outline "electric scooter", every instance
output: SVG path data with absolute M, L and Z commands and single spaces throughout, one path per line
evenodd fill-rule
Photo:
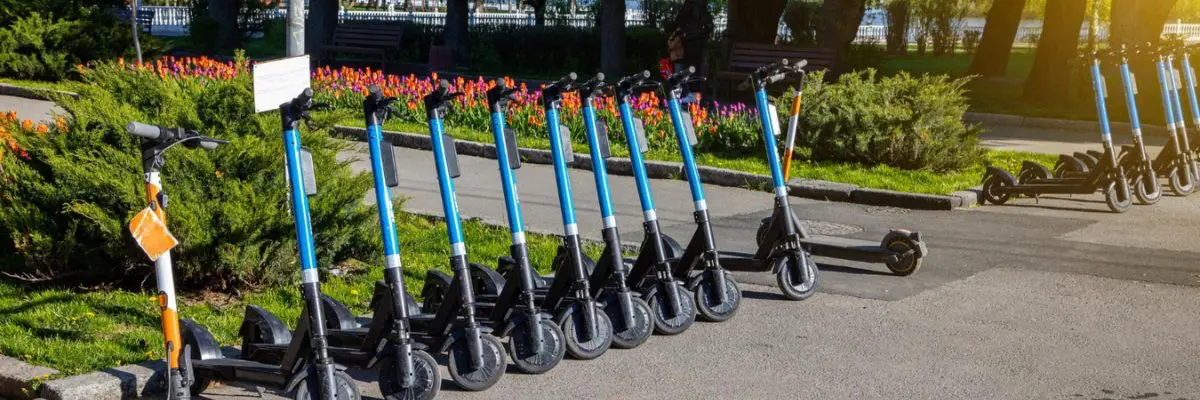
M 650 71 L 644 72 L 620 79 L 615 87 L 619 113 L 628 148 L 643 215 L 643 238 L 639 253 L 626 277 L 629 286 L 637 288 L 653 309 L 654 331 L 665 335 L 681 333 L 693 324 L 697 312 L 693 294 L 685 288 L 685 283 L 674 275 L 672 261 L 684 252 L 677 241 L 661 231 L 646 169 L 643 154 L 649 150 L 644 124 L 640 119 L 635 118 L 630 103 L 632 97 L 642 93 L 655 91 L 661 88 L 661 84 L 649 79 Z
M 360 398 L 357 386 L 344 371 L 344 367 L 335 363 L 328 351 L 326 321 L 321 302 L 321 294 L 307 197 L 316 194 L 316 181 L 311 155 L 300 147 L 299 122 L 308 119 L 309 110 L 328 107 L 322 104 L 312 103 L 312 89 L 305 89 L 299 96 L 279 107 L 284 130 L 283 134 L 287 177 L 290 189 L 290 201 L 297 231 L 297 239 L 303 280 L 302 289 L 304 304 L 295 332 L 296 340 L 291 340 L 292 334 L 287 331 L 286 326 L 266 326 L 258 316 L 267 313 L 259 307 L 248 304 L 241 328 L 244 343 L 258 336 L 289 343 L 282 359 L 276 363 L 257 362 L 244 357 L 240 359 L 224 358 L 218 344 L 206 328 L 190 320 L 182 320 L 184 343 L 191 348 L 188 366 L 196 372 L 191 393 L 197 394 L 207 388 L 212 380 L 253 382 L 282 388 L 298 399 L 320 398 L 324 400 L 356 400 Z M 147 129 L 130 129 L 147 138 Z
M 1184 75 L 1189 101 L 1193 123 L 1200 131 L 1200 99 L 1197 98 L 1196 84 L 1197 84 L 1195 71 L 1190 62 L 1190 55 L 1183 46 L 1177 49 L 1184 68 Z M 1189 150 L 1192 154 L 1194 160 L 1200 153 L 1200 137 L 1196 138 L 1189 138 L 1190 141 L 1194 139 L 1192 146 Z M 1193 174 L 1200 179 L 1200 170 Z
M 667 107 L 680 151 L 684 170 L 693 199 L 693 216 L 697 226 L 688 244 L 677 258 L 672 258 L 672 273 L 669 277 L 685 280 L 685 287 L 693 294 L 697 311 L 701 317 L 713 321 L 723 321 L 733 317 L 740 305 L 741 293 L 732 275 L 722 267 L 708 213 L 708 208 L 692 148 L 698 143 L 690 115 L 682 112 L 680 102 L 686 85 L 705 79 L 693 76 L 696 68 L 688 67 L 675 73 L 668 78 L 663 86 Z M 640 270 L 635 269 L 632 277 L 640 279 L 648 273 L 649 265 L 645 263 Z M 693 276 L 693 272 L 701 262 L 703 270 Z M 676 318 L 683 318 L 682 307 Z M 669 296 L 664 301 L 671 300 Z
M 1108 207 L 1111 211 L 1119 213 L 1126 211 L 1133 201 L 1124 169 L 1118 162 L 1116 153 L 1113 148 L 1111 132 L 1105 100 L 1107 95 L 1104 86 L 1100 68 L 1099 52 L 1093 51 L 1091 69 L 1093 87 L 1101 128 L 1101 141 L 1105 151 L 1098 165 L 1090 170 L 1084 179 L 1058 178 L 1039 180 L 1034 183 L 1021 183 L 1009 172 L 993 166 L 988 166 L 983 177 L 982 198 L 988 202 L 998 205 L 1008 202 L 1012 197 L 1023 195 L 1034 197 L 1043 194 L 1088 194 L 1100 191 L 1104 193 Z
M 771 244 L 768 238 L 773 227 L 781 230 L 775 237 L 784 239 L 790 235 L 784 222 L 776 218 L 782 215 L 790 215 L 792 229 L 798 237 L 799 243 L 810 255 L 865 262 L 884 263 L 893 274 L 900 276 L 908 276 L 919 270 L 924 256 L 928 254 L 926 245 L 920 238 L 920 233 L 902 229 L 893 229 L 878 243 L 848 238 L 811 234 L 790 207 L 790 200 L 786 193 L 788 189 L 785 185 L 790 176 L 790 167 L 799 120 L 806 74 L 803 68 L 807 65 L 807 60 L 801 60 L 790 66 L 788 60 L 784 59 L 777 64 L 777 72 L 761 71 L 757 77 L 752 76 L 750 84 L 763 95 L 755 95 L 761 109 L 765 108 L 770 118 L 761 118 L 764 129 L 764 139 L 768 144 L 768 164 L 772 166 L 773 176 L 780 176 L 778 161 L 771 161 L 775 157 L 774 136 L 778 135 L 778 125 L 777 117 L 765 94 L 765 87 L 791 74 L 800 75 L 794 92 L 784 154 L 782 179 L 776 182 L 776 212 L 761 221 L 756 234 L 757 243 L 761 246 L 772 246 L 759 249 L 763 254 L 774 246 L 787 246 L 781 243 Z M 759 270 L 767 269 L 763 265 Z
M 1195 181 L 1199 176 L 1191 147 L 1183 110 L 1180 91 L 1183 85 L 1180 78 L 1180 71 L 1174 67 L 1174 55 L 1168 53 L 1163 59 L 1162 74 L 1170 96 L 1176 131 L 1170 144 L 1172 152 L 1175 156 L 1173 164 L 1178 172 L 1178 178 L 1181 182 L 1172 182 L 1172 189 L 1177 195 L 1184 196 L 1195 190 Z
M 569 148 L 569 133 L 559 129 L 558 108 L 563 94 L 578 89 L 572 85 L 576 76 L 572 75 L 543 89 L 543 102 L 551 135 L 551 144 L 565 233 L 553 264 L 558 266 L 553 277 L 531 277 L 536 288 L 535 293 L 540 309 L 549 311 L 561 329 L 565 340 L 567 354 L 578 359 L 594 359 L 606 352 L 613 339 L 612 324 L 605 314 L 596 312 L 597 303 L 592 296 L 588 278 L 594 263 L 583 255 L 574 215 L 566 164 L 573 156 Z M 507 279 L 523 279 L 512 275 L 521 273 L 510 261 L 502 260 L 499 273 L 483 266 L 475 265 L 470 266 L 474 286 L 485 296 L 498 296 L 508 287 Z M 436 307 L 447 278 L 430 274 L 425 287 L 426 308 Z M 505 148 L 506 158 L 515 158 L 517 153 L 515 140 L 506 141 Z M 567 138 L 564 146 L 561 134 Z
M 498 152 L 497 157 L 512 242 L 509 256 L 499 258 L 497 268 L 507 276 L 514 276 L 519 285 L 504 285 L 504 279 L 491 269 L 474 263 L 470 264 L 473 289 L 477 294 L 479 312 L 494 330 L 509 338 L 508 347 L 509 354 L 517 368 L 525 373 L 538 374 L 549 371 L 561 361 L 566 351 L 563 331 L 553 321 L 552 316 L 538 308 L 535 283 L 536 273 L 530 265 L 514 171 L 520 167 L 519 155 L 516 150 L 516 139 L 511 130 L 505 127 L 504 113 L 515 91 L 507 88 L 501 79 L 498 84 L 487 92 L 488 103 L 492 114 L 492 126 Z M 439 306 L 445 288 L 451 285 L 450 278 L 439 271 L 431 274 L 425 285 L 426 306 L 435 309 Z M 530 329 L 534 325 L 541 329 Z M 448 145 L 448 152 L 454 148 Z
M 161 311 L 161 326 L 163 331 L 167 369 L 163 375 L 166 382 L 168 399 L 188 399 L 191 395 L 191 388 L 195 378 L 188 356 L 192 351 L 192 346 L 184 343 L 181 338 L 176 295 L 174 289 L 173 267 L 171 255 L 168 250 L 154 259 L 156 282 L 159 290 L 158 301 Z M 163 191 L 160 172 L 165 162 L 165 150 L 182 143 L 186 148 L 200 148 L 212 150 L 228 141 L 205 137 L 196 132 L 179 128 L 170 129 L 133 122 L 126 126 L 129 133 L 142 138 L 140 144 L 145 182 L 146 198 L 149 208 L 165 227 L 166 221 L 167 194 Z M 134 232 L 135 237 L 139 234 Z

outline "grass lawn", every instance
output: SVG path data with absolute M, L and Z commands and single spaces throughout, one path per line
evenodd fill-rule
M 795 160 L 791 177 L 815 179 L 852 184 L 863 187 L 932 194 L 947 194 L 979 185 L 984 169 L 984 165 L 948 173 L 904 170 L 883 165 L 871 166 L 849 163 L 817 162 Z M 697 151 L 696 158 L 699 165 L 723 168 L 765 175 L 770 173 L 764 155 L 716 154 Z M 1001 150 L 987 150 L 986 165 L 994 165 L 1018 171 L 1022 160 L 1030 159 L 1053 165 L 1055 156 L 1035 153 Z M 462 128 L 447 124 L 446 130 L 457 139 L 487 143 L 494 142 L 491 133 Z M 383 128 L 387 130 L 423 134 L 428 132 L 427 125 L 403 122 L 388 121 Z M 645 155 L 647 159 L 679 162 L 678 152 L 661 149 L 653 149 Z M 520 138 L 520 146 L 524 148 L 549 149 L 549 140 L 540 138 Z M 612 154 L 619 157 L 627 157 L 629 153 L 622 140 L 612 140 Z M 590 150 L 585 142 L 575 142 L 572 146 L 575 153 L 586 153 Z M 341 121 L 342 125 L 363 127 L 362 120 L 349 118 Z
M 163 353 L 158 310 L 152 288 L 140 292 L 112 289 L 78 291 L 63 289 L 33 289 L 25 284 L 0 280 L 0 354 L 55 368 L 63 375 L 72 375 L 114 366 L 161 358 Z M 246 303 L 260 305 L 290 323 L 298 318 L 303 302 L 296 287 L 266 288 L 246 293 L 239 297 L 224 294 L 189 291 L 181 295 L 181 317 L 194 319 L 206 326 L 223 345 L 237 345 L 237 332 Z M 448 271 L 449 248 L 444 223 L 417 215 L 398 212 L 396 221 L 403 256 L 407 287 L 412 294 L 419 296 L 426 270 L 432 267 Z M 324 277 L 323 292 L 344 302 L 357 314 L 367 311 L 374 281 L 383 278 L 380 258 L 369 262 L 357 263 L 345 277 Z M 492 266 L 498 256 L 507 255 L 510 237 L 507 229 L 467 220 L 463 228 L 472 260 Z M 556 237 L 529 234 L 528 239 L 532 264 L 545 274 L 559 242 Z M 602 248 L 589 244 L 586 251 L 596 258 Z M 151 274 L 150 269 L 139 273 Z

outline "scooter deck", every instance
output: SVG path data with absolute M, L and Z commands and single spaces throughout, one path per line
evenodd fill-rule
M 329 346 L 327 350 L 329 354 L 337 363 L 356 368 L 363 368 L 376 354 L 373 352 L 367 352 L 359 348 L 351 347 Z M 278 362 L 281 360 L 288 349 L 288 344 L 250 344 L 255 360 L 265 362 Z
M 801 245 L 807 249 L 811 255 L 855 261 L 878 263 L 894 262 L 896 258 L 895 254 L 886 248 L 882 247 L 879 243 L 866 240 L 833 236 L 814 235 L 800 239 Z
M 286 382 L 287 378 L 283 373 L 280 366 L 242 359 L 217 358 L 205 360 L 193 360 L 193 369 L 213 373 L 222 380 L 229 381 L 253 382 L 270 384 L 276 386 L 283 386 Z

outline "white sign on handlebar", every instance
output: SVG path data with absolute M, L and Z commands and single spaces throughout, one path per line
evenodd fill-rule
M 304 90 L 311 87 L 310 61 L 308 55 L 287 58 L 257 63 L 253 67 L 253 84 L 255 109 L 258 113 L 277 110 L 281 104 L 289 102 Z

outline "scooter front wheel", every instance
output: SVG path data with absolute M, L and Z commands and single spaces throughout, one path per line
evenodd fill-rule
M 668 316 L 672 307 L 669 297 L 665 292 L 665 288 L 661 284 L 659 289 L 649 297 L 648 301 L 650 305 L 655 322 L 654 327 L 654 332 L 663 335 L 676 335 L 688 329 L 695 322 L 696 312 L 693 294 L 682 286 L 678 286 L 679 312 L 672 317 Z M 676 281 L 668 284 L 679 285 Z
M 441 380 L 439 368 L 433 357 L 426 352 L 421 350 L 412 351 L 414 381 L 410 387 L 403 388 L 400 368 L 396 357 L 386 357 L 380 362 L 378 385 L 385 400 L 426 400 L 435 398 L 440 390 Z
M 471 369 L 470 365 L 471 357 L 467 338 L 461 338 L 452 345 L 449 356 L 448 369 L 452 379 L 462 390 L 473 391 L 480 391 L 490 388 L 503 376 L 507 363 L 505 357 L 502 342 L 497 338 L 489 334 L 481 334 L 482 359 L 479 368 Z
M 316 371 L 310 371 L 308 376 L 303 379 L 297 386 L 296 390 L 292 397 L 295 400 L 301 400 L 320 399 L 322 396 L 321 380 L 318 376 Z M 335 371 L 334 376 L 336 400 L 358 400 L 362 398 L 356 384 L 350 376 L 343 371 Z
M 596 334 L 589 340 L 584 341 L 583 336 L 586 325 L 586 320 L 583 315 L 584 309 L 576 303 L 572 310 L 561 317 L 558 323 L 562 329 L 566 345 L 566 353 L 575 359 L 588 360 L 597 358 L 604 354 L 611 345 L 613 338 L 613 326 L 606 313 L 597 307 L 596 318 Z
M 630 349 L 635 348 L 646 342 L 653 332 L 654 325 L 651 315 L 651 307 L 645 300 L 640 297 L 631 296 L 632 320 L 632 325 L 626 326 L 624 315 L 624 311 L 617 295 L 613 293 L 606 302 L 604 311 L 613 325 L 613 339 L 612 346 L 621 349 Z
M 1130 186 L 1134 190 L 1134 194 L 1140 204 L 1147 205 L 1156 204 L 1161 198 L 1161 191 L 1158 187 L 1157 180 L 1152 178 L 1148 182 L 1144 173 L 1135 173 L 1136 176 L 1131 179 Z
M 1132 204 L 1133 199 L 1129 196 L 1123 200 L 1121 198 L 1121 192 L 1117 185 L 1122 184 L 1127 184 L 1126 182 L 1115 180 L 1108 183 L 1104 192 L 1106 203 L 1110 210 L 1116 213 L 1124 213 Z
M 508 351 L 512 361 L 519 371 L 529 374 L 540 374 L 550 371 L 563 359 L 566 350 L 563 331 L 554 323 L 548 319 L 540 319 L 540 327 L 543 339 L 542 352 L 535 352 L 535 348 L 531 341 L 533 335 L 529 325 L 530 319 L 526 318 L 522 322 L 517 324 L 509 334 Z
M 804 300 L 812 296 L 817 290 L 819 279 L 819 270 L 811 257 L 806 257 L 794 251 L 790 251 L 776 257 L 773 261 L 773 269 L 776 273 L 777 282 L 784 296 L 791 300 Z
M 899 276 L 908 276 L 913 274 L 918 271 L 922 263 L 921 256 L 917 254 L 918 244 L 906 235 L 889 235 L 882 244 L 884 248 L 893 253 L 902 255 L 899 260 L 893 263 L 887 263 L 886 265 L 893 274 Z
M 1171 171 L 1168 177 L 1169 185 L 1172 191 L 1176 196 L 1183 197 L 1190 195 L 1194 190 L 1194 184 L 1191 182 L 1184 182 L 1187 178 L 1180 176 L 1180 169 L 1176 168 Z
M 706 270 L 697 276 L 700 280 L 694 285 L 696 308 L 699 316 L 706 321 L 713 322 L 723 322 L 732 318 L 737 312 L 740 306 L 741 293 L 737 283 L 731 274 L 725 271 L 718 271 Z M 715 273 L 723 273 L 725 278 L 725 302 L 720 302 L 716 294 L 718 290 Z

